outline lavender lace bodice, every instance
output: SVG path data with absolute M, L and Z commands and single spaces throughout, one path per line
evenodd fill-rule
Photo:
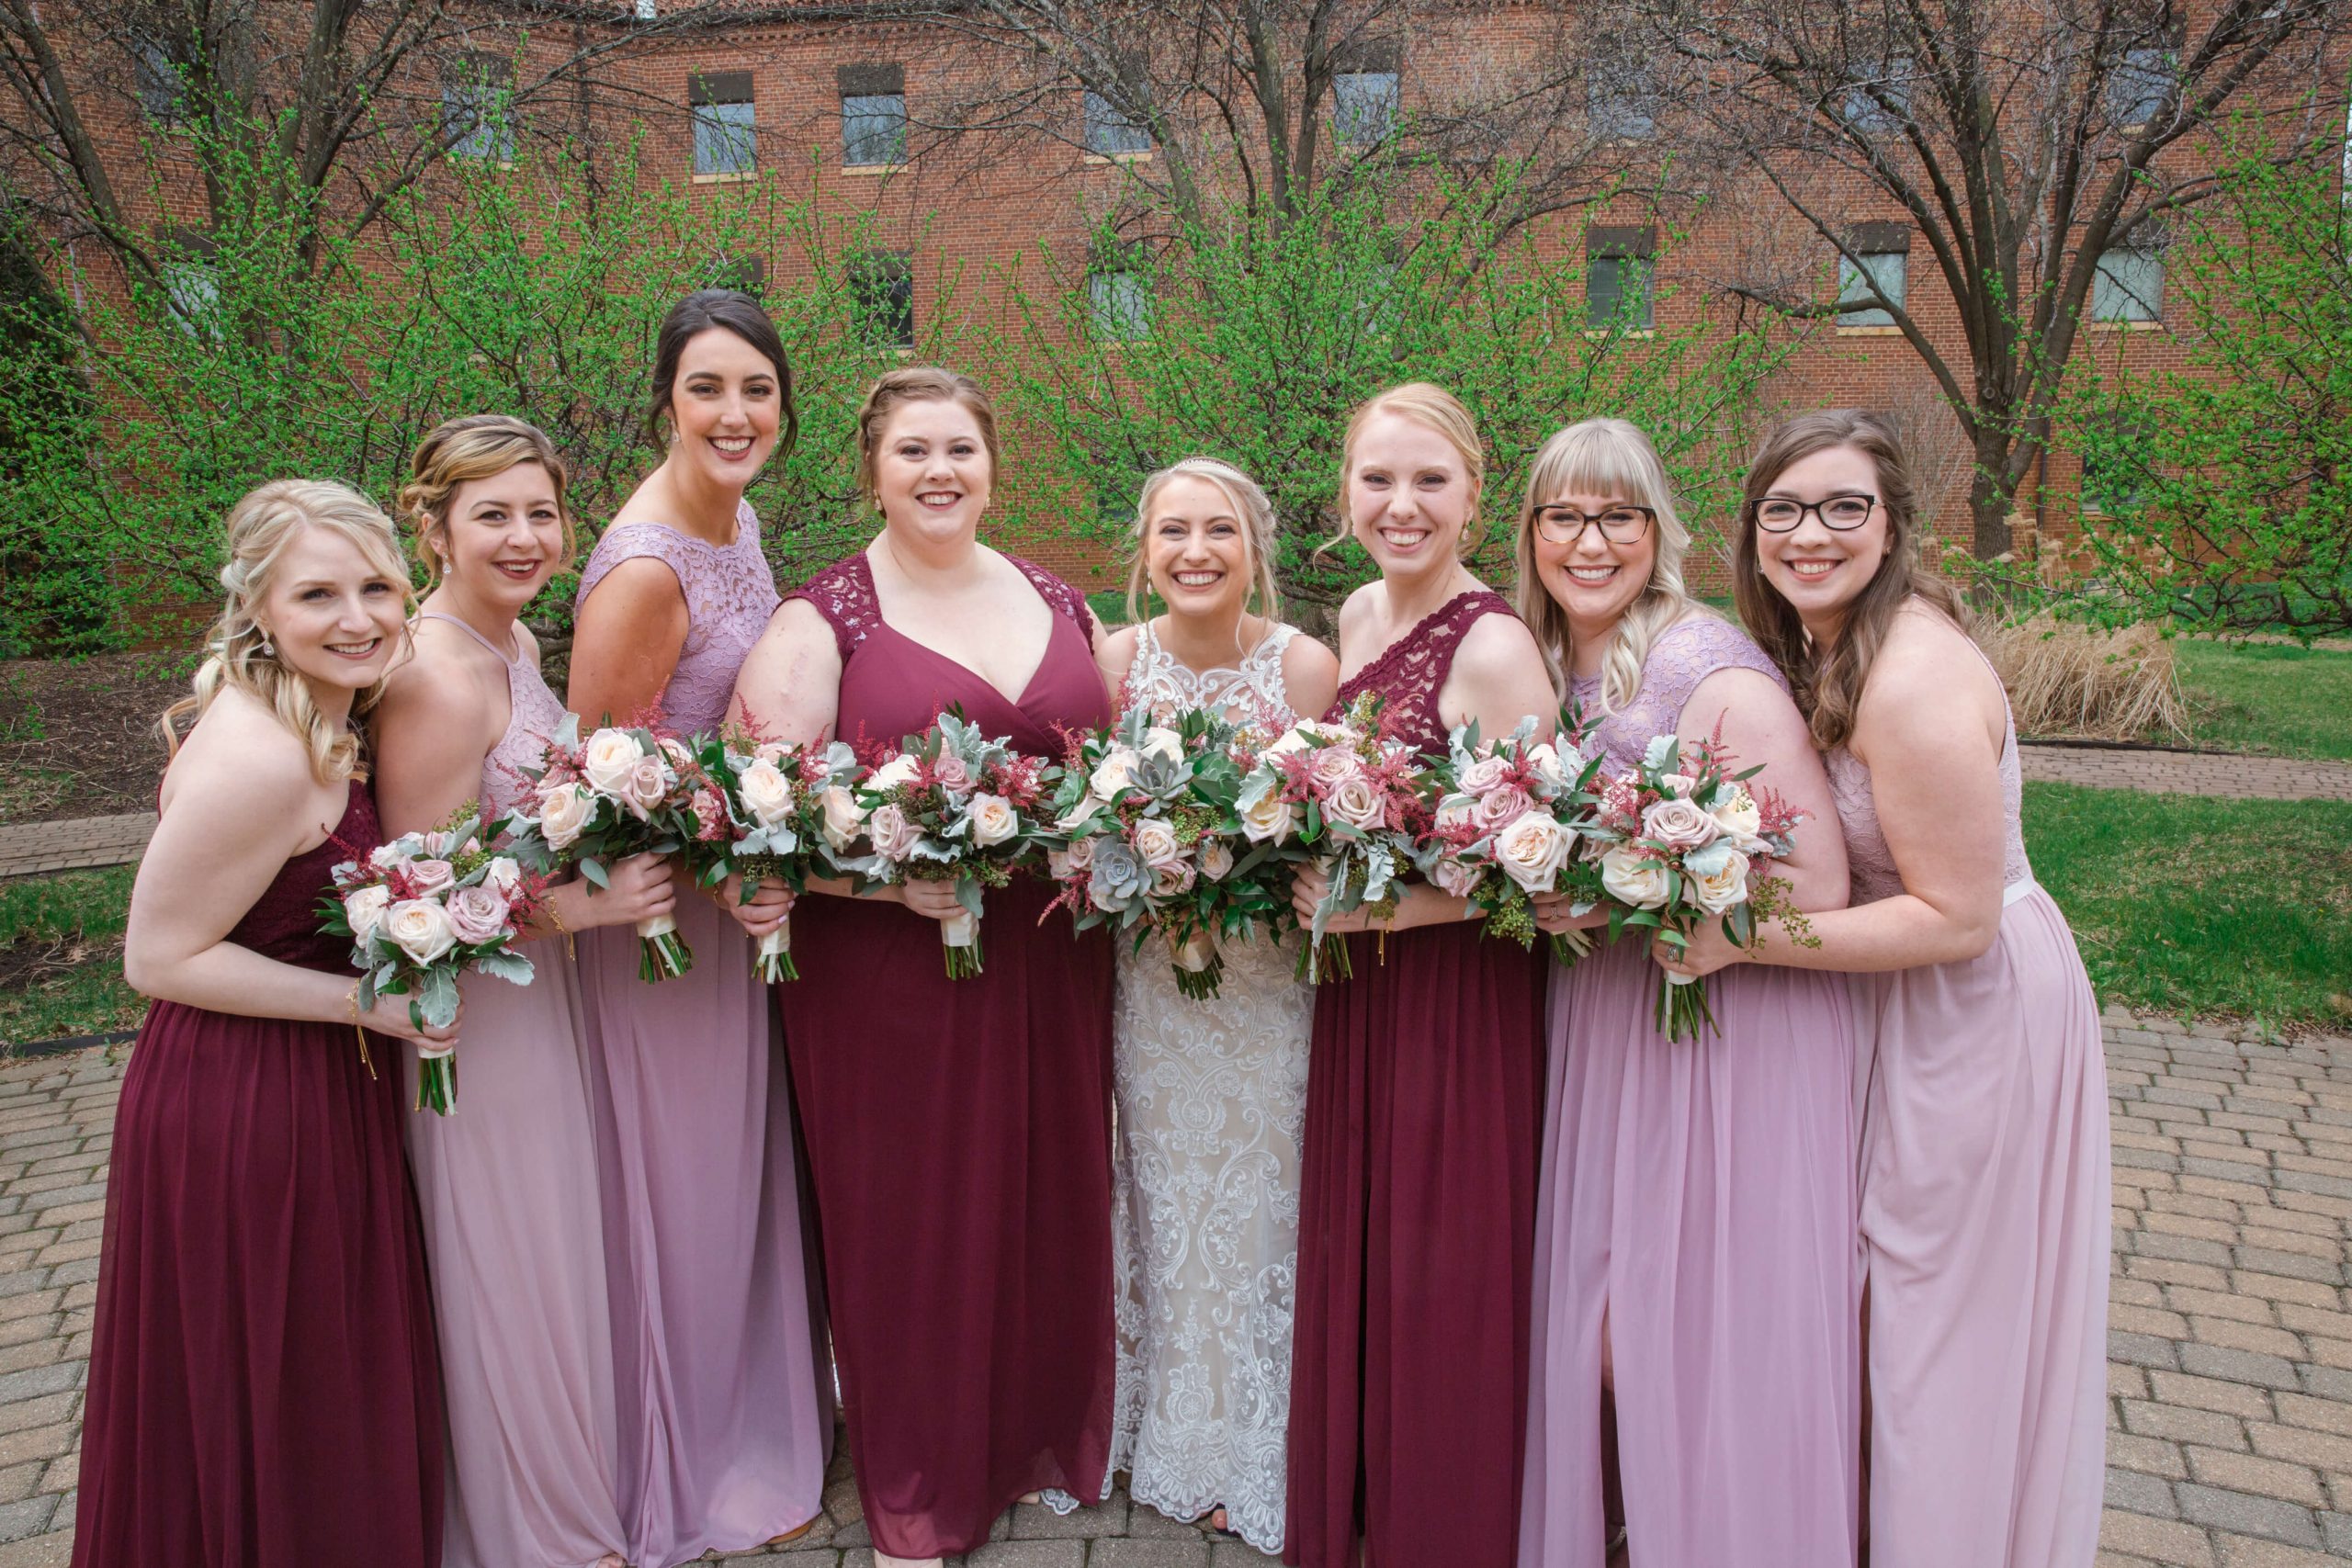
M 1630 705 L 1600 719 L 1593 731 L 1605 750 L 1611 771 L 1630 770 L 1638 764 L 1652 737 L 1678 732 L 1684 706 L 1704 678 L 1721 670 L 1734 668 L 1760 671 L 1786 690 L 1786 681 L 1769 657 L 1741 629 L 1712 615 L 1696 615 L 1674 626 L 1654 639 L 1643 664 L 1639 687 Z M 1590 726 L 1599 713 L 1600 680 L 1594 677 L 1573 679 L 1570 689 Z
M 1339 721 L 1360 694 L 1375 690 L 1385 697 L 1384 719 L 1389 732 L 1424 752 L 1443 752 L 1451 729 L 1437 704 L 1460 644 L 1476 620 L 1489 614 L 1515 615 L 1508 601 L 1488 590 L 1460 593 L 1422 619 L 1354 675 L 1342 682 L 1325 720 Z
M 625 560 L 648 557 L 664 562 L 677 577 L 689 611 L 689 627 L 673 675 L 661 698 L 662 721 L 684 734 L 715 729 L 724 717 L 740 668 L 781 601 L 771 571 L 761 550 L 759 520 L 747 502 L 739 505 L 736 539 L 727 547 L 717 547 L 655 522 L 627 523 L 606 530 L 582 570 L 576 604 L 582 604 L 605 574 Z
M 1876 814 L 1870 768 L 1841 745 L 1824 755 L 1826 775 L 1847 844 L 1852 903 L 1874 902 L 1904 892 L 1904 885 Z M 2021 772 L 2013 717 L 2007 712 L 2005 695 L 2005 730 L 1998 768 L 2005 827 L 2003 886 L 2010 887 L 2030 880 L 2032 874 L 2021 832 Z
M 419 617 L 450 624 L 500 658 L 507 669 L 510 713 L 505 730 L 484 760 L 480 790 L 480 801 L 486 817 L 494 818 L 511 812 L 518 803 L 527 784 L 522 770 L 540 768 L 548 746 L 561 727 L 567 710 L 548 688 L 537 667 L 525 660 L 510 657 L 462 619 L 426 610 Z

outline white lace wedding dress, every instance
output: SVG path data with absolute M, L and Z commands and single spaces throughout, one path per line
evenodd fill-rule
M 1153 939 L 1138 953 L 1121 947 L 1114 1045 L 1117 1120 L 1114 1205 L 1118 1354 L 1112 1469 L 1129 1470 L 1131 1497 L 1179 1520 L 1225 1506 L 1230 1528 L 1259 1551 L 1278 1553 L 1283 1542 L 1303 1121 L 1314 994 L 1295 976 L 1295 950 L 1264 939 L 1226 944 L 1220 996 L 1194 1002 L 1177 991 L 1167 944 Z M 1293 721 L 1281 666 L 1295 627 L 1278 625 L 1234 668 L 1194 673 L 1160 649 L 1147 620 L 1127 681 L 1127 701 L 1224 708 L 1236 716 Z

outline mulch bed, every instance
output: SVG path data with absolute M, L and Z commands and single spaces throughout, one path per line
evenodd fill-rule
M 12 825 L 151 810 L 165 754 L 154 723 L 164 708 L 188 692 L 189 673 L 177 652 L 141 651 L 99 655 L 79 660 L 21 660 L 0 662 L 0 824 Z

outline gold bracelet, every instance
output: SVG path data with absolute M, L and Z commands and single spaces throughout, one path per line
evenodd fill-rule
M 566 946 L 567 957 L 576 962 L 576 947 L 573 936 L 561 919 L 551 894 L 540 906 L 558 932 L 563 937 Z
M 374 1067 L 366 1039 L 366 1032 L 359 1021 L 359 1001 L 362 981 L 355 979 L 347 995 L 347 1015 L 354 1028 L 360 1055 L 372 1081 L 376 1080 L 378 1076 Z

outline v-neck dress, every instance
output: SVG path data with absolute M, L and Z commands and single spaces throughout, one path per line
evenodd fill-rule
M 1111 1055 L 1114 942 L 1102 931 L 1077 936 L 1065 911 L 1040 921 L 1054 892 L 1036 879 L 986 893 L 986 970 L 972 979 L 945 978 L 937 924 L 896 903 L 818 897 L 794 919 L 799 981 L 776 987 L 813 1180 L 838 1371 L 865 1517 L 880 1551 L 914 1559 L 967 1552 L 985 1543 L 995 1517 L 1022 1493 L 1046 1488 L 1099 1497 L 1109 1452 L 1114 1369 L 1111 1227 Z M 864 749 L 922 731 L 951 704 L 984 731 L 1025 750 L 1059 757 L 1063 730 L 1106 725 L 1112 710 L 1090 649 L 1088 613 L 1077 592 L 1045 570 L 1016 562 L 1054 613 L 1046 655 L 1017 700 L 885 623 L 863 553 L 823 571 L 798 591 L 832 626 L 842 661 L 837 734 Z

